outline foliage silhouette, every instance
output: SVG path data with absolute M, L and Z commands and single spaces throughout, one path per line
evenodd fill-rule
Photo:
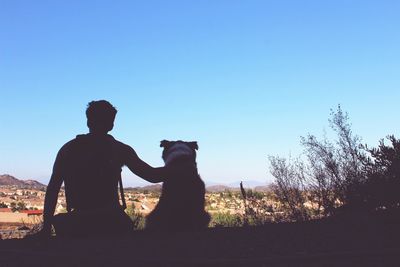
M 301 138 L 301 144 L 304 148 L 304 154 L 294 161 L 274 156 L 269 157 L 271 174 L 275 177 L 274 191 L 278 199 L 287 207 L 290 217 L 296 220 L 306 220 L 312 217 L 317 217 L 333 215 L 341 206 L 348 207 L 359 207 L 359 205 L 364 185 L 367 179 L 365 171 L 365 161 L 367 154 L 365 150 L 362 146 L 360 137 L 352 133 L 351 126 L 348 115 L 339 105 L 336 110 L 331 110 L 330 127 L 336 135 L 336 140 L 332 141 L 328 139 L 326 135 L 321 140 L 311 134 Z M 307 201 L 310 207 L 312 208 L 306 208 Z M 317 207 L 313 207 L 312 203 L 316 203 Z
M 22 201 L 18 201 L 20 202 L 15 203 L 17 202 L 12 202 L 10 203 L 10 207 L 12 211 L 13 212 L 17 211 L 26 210 L 27 208 L 26 204 Z
M 304 193 L 306 189 L 306 184 L 302 161 L 297 160 L 293 163 L 291 159 L 287 160 L 283 158 L 270 156 L 269 158 L 272 174 L 275 178 L 275 182 L 272 186 L 273 191 L 278 202 L 282 204 L 283 210 L 287 216 L 287 220 L 293 221 L 291 220 L 301 221 L 309 219 L 307 210 L 304 204 L 307 200 Z
M 236 214 L 232 214 L 228 212 L 218 212 L 212 214 L 210 223 L 210 227 L 240 227 L 244 225 L 243 217 L 240 215 Z
M 243 181 L 240 184 L 240 189 L 244 204 L 244 212 L 242 221 L 244 226 L 254 226 L 263 225 L 275 221 L 276 218 L 273 207 L 267 203 L 265 194 L 249 189 L 246 190 L 243 186 Z
M 368 209 L 372 210 L 385 209 L 396 209 L 400 208 L 400 140 L 396 139 L 394 135 L 391 135 L 387 137 L 391 145 L 386 145 L 383 139 L 380 142 L 379 147 L 370 149 L 365 145 L 365 149 L 370 153 L 368 158 L 366 158 L 365 165 L 365 170 L 367 179 L 360 193 L 362 199 L 362 203 L 366 205 Z
M 134 204 L 131 204 L 126 210 L 127 215 L 129 216 L 132 221 L 134 231 L 135 230 L 140 230 L 144 229 L 145 225 L 145 218 L 143 214 L 139 212 L 136 211 L 135 208 Z

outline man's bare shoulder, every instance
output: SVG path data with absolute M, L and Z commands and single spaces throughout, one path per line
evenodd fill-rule
M 76 147 L 77 140 L 76 142 L 76 138 L 75 138 L 71 140 L 66 143 L 60 148 L 59 153 L 59 154 L 63 154 L 68 153 L 75 145 Z
M 71 152 L 72 150 L 73 152 L 73 147 L 75 146 L 76 142 L 76 138 L 74 138 L 63 145 L 59 150 L 57 154 L 55 164 L 58 165 L 62 164 L 62 162 L 68 161 L 69 156 L 70 158 Z
M 125 154 L 136 154 L 135 150 L 130 146 L 118 140 L 114 139 L 115 140 L 114 144 L 120 152 L 124 153 Z

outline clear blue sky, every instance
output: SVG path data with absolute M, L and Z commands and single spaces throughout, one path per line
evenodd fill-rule
M 319 1 L 254 1 L 250 0 L 168 1 L 27 1 L 5 0 L 0 3 L 0 173 L 9 173 L 21 179 L 33 178 L 47 183 L 56 153 L 61 146 L 76 135 L 87 131 L 84 111 L 88 101 L 102 99 L 110 100 L 119 110 L 113 135 L 118 139 L 134 147 L 142 159 L 155 166 L 162 165 L 159 141 L 163 139 L 198 140 L 200 148 L 198 155 L 199 169 L 204 181 L 229 182 L 241 180 L 271 181 L 268 168 L 267 154 L 287 156 L 300 153 L 299 137 L 310 132 L 319 135 L 328 124 L 329 111 L 340 103 L 350 115 L 354 131 L 371 145 L 376 145 L 378 140 L 388 134 L 400 135 L 400 48 L 400 1 Z M 125 183 L 129 185 L 137 183 L 141 180 L 124 170 Z

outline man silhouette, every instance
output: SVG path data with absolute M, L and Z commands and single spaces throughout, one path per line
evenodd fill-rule
M 44 208 L 44 221 L 41 235 L 49 236 L 51 232 L 51 225 L 55 226 L 57 235 L 65 235 L 69 236 L 78 235 L 108 233 L 119 233 L 132 230 L 132 222 L 123 211 L 125 203 L 122 197 L 123 206 L 119 203 L 118 184 L 119 182 L 122 196 L 121 167 L 126 166 L 135 174 L 150 182 L 161 182 L 165 176 L 165 167 L 154 168 L 142 161 L 131 147 L 116 140 L 107 133 L 113 129 L 114 121 L 117 111 L 110 103 L 104 100 L 89 102 L 86 112 L 89 134 L 79 135 L 74 139 L 65 144 L 58 153 L 54 165 L 52 174 L 46 192 Z M 64 181 L 68 214 L 53 216 L 55 209 L 60 188 Z

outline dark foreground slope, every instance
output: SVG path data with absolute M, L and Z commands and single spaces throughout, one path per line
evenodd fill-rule
M 30 240 L 8 240 L 0 241 L 0 266 L 400 266 L 400 232 L 398 220 L 363 216 L 356 219 L 334 219 L 303 223 L 274 224 L 261 227 L 247 228 L 241 228 L 209 229 L 203 232 L 187 233 L 170 233 L 166 234 L 142 232 L 137 232 L 125 237 L 64 240 L 51 239 L 46 243 L 40 243 Z

